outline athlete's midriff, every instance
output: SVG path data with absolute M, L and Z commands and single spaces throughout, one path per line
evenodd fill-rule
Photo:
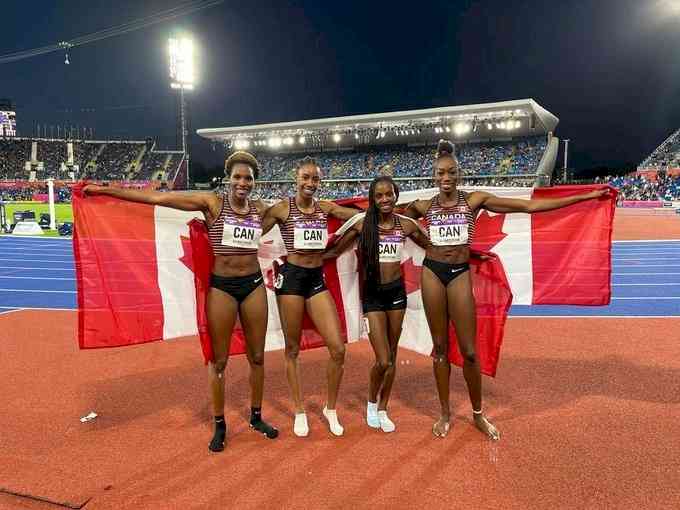
M 237 277 L 250 275 L 260 271 L 260 267 L 257 256 L 252 254 L 244 255 L 232 255 L 228 256 L 216 255 L 214 260 L 212 272 L 218 276 L 229 277 Z
M 295 265 L 307 268 L 312 268 L 321 267 L 323 264 L 323 253 L 290 253 L 287 257 L 287 261 Z
M 468 262 L 470 257 L 470 250 L 469 246 L 463 245 L 458 246 L 430 246 L 426 251 L 426 257 L 439 262 L 451 264 L 456 264 Z

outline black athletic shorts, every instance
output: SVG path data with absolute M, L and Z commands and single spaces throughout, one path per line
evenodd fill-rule
M 427 258 L 425 258 L 422 265 L 429 268 L 438 278 L 445 287 L 457 277 L 469 270 L 469 263 L 452 264 L 440 262 Z
M 263 274 L 260 271 L 243 277 L 227 277 L 211 274 L 210 286 L 227 293 L 235 299 L 240 304 L 258 287 L 263 284 Z
M 307 268 L 299 266 L 286 262 L 280 268 L 274 284 L 276 295 L 297 295 L 308 299 L 321 292 L 327 290 L 325 283 L 322 267 L 311 268 Z
M 403 280 L 400 278 L 386 284 L 380 284 L 374 287 L 365 286 L 362 302 L 363 313 L 382 311 L 389 311 L 406 309 L 407 303 L 407 296 Z

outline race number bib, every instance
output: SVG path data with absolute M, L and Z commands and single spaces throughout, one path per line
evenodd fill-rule
M 322 220 L 299 220 L 295 222 L 294 231 L 294 249 L 299 250 L 325 250 L 328 239 L 327 222 Z
M 379 256 L 379 262 L 384 263 L 401 262 L 401 258 L 403 243 L 403 238 L 399 235 L 381 235 L 378 246 Z
M 223 232 L 222 245 L 239 248 L 257 249 L 262 232 L 259 222 L 254 221 L 249 219 L 225 218 Z
M 429 228 L 430 241 L 435 246 L 463 245 L 468 243 L 469 236 L 468 229 L 469 227 L 467 217 L 461 213 L 452 213 L 448 214 L 433 215 Z

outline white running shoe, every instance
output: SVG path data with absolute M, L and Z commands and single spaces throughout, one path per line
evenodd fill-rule
M 331 433 L 336 436 L 342 436 L 344 432 L 344 428 L 340 424 L 338 420 L 336 410 L 332 410 L 324 406 L 323 410 L 323 414 L 326 418 L 328 422 Z
M 395 425 L 389 418 L 386 411 L 379 411 L 378 414 L 380 428 L 387 433 L 395 431 L 396 427 Z
M 377 402 L 375 403 L 368 401 L 367 404 L 366 420 L 369 427 L 374 428 L 380 428 L 380 423 L 378 415 L 378 406 Z
M 294 430 L 294 434 L 299 437 L 306 437 L 309 433 L 309 428 L 306 415 L 305 413 L 295 413 Z

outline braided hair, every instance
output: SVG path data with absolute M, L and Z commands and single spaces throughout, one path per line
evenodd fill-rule
M 395 202 L 399 195 L 399 189 L 397 185 L 390 176 L 381 176 L 374 179 L 370 184 L 368 200 L 369 204 L 364 218 L 363 225 L 359 241 L 359 251 L 362 264 L 365 269 L 365 281 L 369 286 L 374 287 L 380 282 L 379 257 L 378 249 L 379 243 L 379 224 L 380 212 L 375 203 L 375 189 L 378 183 L 386 182 L 390 184 L 394 190 Z

